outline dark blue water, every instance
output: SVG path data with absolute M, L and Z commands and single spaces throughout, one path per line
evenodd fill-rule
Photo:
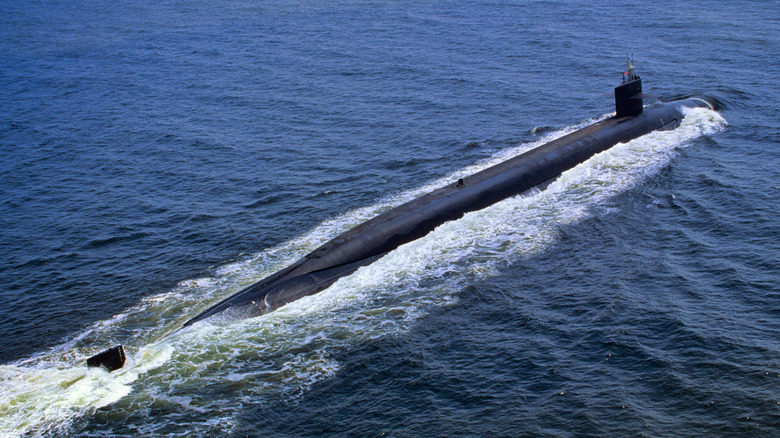
M 775 2 L 544 2 L 56 2 L 3 2 L 0 14 L 0 382 L 0 436 L 313 436 L 777 436 L 780 432 L 780 150 L 780 6 Z M 693 112 L 677 132 L 654 134 L 618 147 L 569 172 L 546 191 L 512 199 L 449 224 L 332 286 L 329 290 L 257 319 L 198 327 L 164 338 L 200 310 L 291 262 L 343 230 L 440 185 L 535 146 L 613 111 L 610 93 L 632 51 L 646 91 L 668 98 L 698 95 L 718 101 L 718 110 Z M 85 358 L 119 342 L 128 348 L 129 364 L 111 375 L 82 366 Z

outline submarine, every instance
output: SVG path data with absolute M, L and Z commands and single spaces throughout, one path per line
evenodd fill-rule
M 184 323 L 180 330 L 201 321 L 217 316 L 221 319 L 241 319 L 263 315 L 301 298 L 323 291 L 339 279 L 375 261 L 402 245 L 425 236 L 443 223 L 461 218 L 466 213 L 483 209 L 500 201 L 535 188 L 543 189 L 564 172 L 619 143 L 623 143 L 657 130 L 671 130 L 679 126 L 684 116 L 684 108 L 713 108 L 705 99 L 696 98 L 656 103 L 645 107 L 641 79 L 635 72 L 632 59 L 628 58 L 622 81 L 614 90 L 615 115 L 566 135 L 491 167 L 470 175 L 381 214 L 335 237 L 291 265 L 245 288 L 215 304 Z M 89 358 L 88 367 L 102 366 L 110 371 L 121 367 L 124 362 L 124 350 L 119 346 Z

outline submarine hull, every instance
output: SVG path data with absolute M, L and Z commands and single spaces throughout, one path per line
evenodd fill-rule
M 626 142 L 656 130 L 668 130 L 676 128 L 684 117 L 683 108 L 712 107 L 706 101 L 694 98 L 649 106 L 636 115 L 606 119 L 569 134 L 390 210 L 339 235 L 288 267 L 240 291 L 209 308 L 185 323 L 184 327 L 216 315 L 230 319 L 247 318 L 267 313 L 298 299 L 322 291 L 339 279 L 376 260 L 401 245 L 423 237 L 445 222 L 457 219 L 469 212 L 482 209 L 502 200 L 550 182 L 568 170 L 616 144 Z

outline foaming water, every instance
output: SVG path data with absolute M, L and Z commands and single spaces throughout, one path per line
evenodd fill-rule
M 462 288 L 519 259 L 536 255 L 556 241 L 560 227 L 591 217 L 606 201 L 661 170 L 689 140 L 718 131 L 727 123 L 713 110 L 689 109 L 681 126 L 673 131 L 655 132 L 604 152 L 565 173 L 543 191 L 534 190 L 444 224 L 422 239 L 406 244 L 376 262 L 338 281 L 324 292 L 295 302 L 267 315 L 239 322 L 204 322 L 172 335 L 181 323 L 217 301 L 295 261 L 329 239 L 370 218 L 451 181 L 490 166 L 593 122 L 589 121 L 545 135 L 541 140 L 501 151 L 489 159 L 417 188 L 327 221 L 305 235 L 242 261 L 223 266 L 213 277 L 184 281 L 171 291 L 148 298 L 108 320 L 99 322 L 61 345 L 26 360 L 0 367 L 0 428 L 12 436 L 62 434 L 77 427 L 80 419 L 94 414 L 98 426 L 115 435 L 175 436 L 194 430 L 204 434 L 230 433 L 242 408 L 242 400 L 297 397 L 313 383 L 334 374 L 340 369 L 334 354 L 364 342 L 407 330 L 432 307 L 442 307 L 454 302 Z M 127 366 L 111 374 L 82 366 L 87 357 L 115 343 L 124 343 L 129 353 Z M 166 421 L 144 421 L 153 415 L 166 417 Z M 111 404 L 110 413 L 99 409 Z

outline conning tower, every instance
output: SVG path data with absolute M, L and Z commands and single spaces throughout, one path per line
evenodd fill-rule
M 616 118 L 639 115 L 643 110 L 642 87 L 641 78 L 635 74 L 632 57 L 627 57 L 627 68 L 623 75 L 623 83 L 614 89 L 616 111 Z

